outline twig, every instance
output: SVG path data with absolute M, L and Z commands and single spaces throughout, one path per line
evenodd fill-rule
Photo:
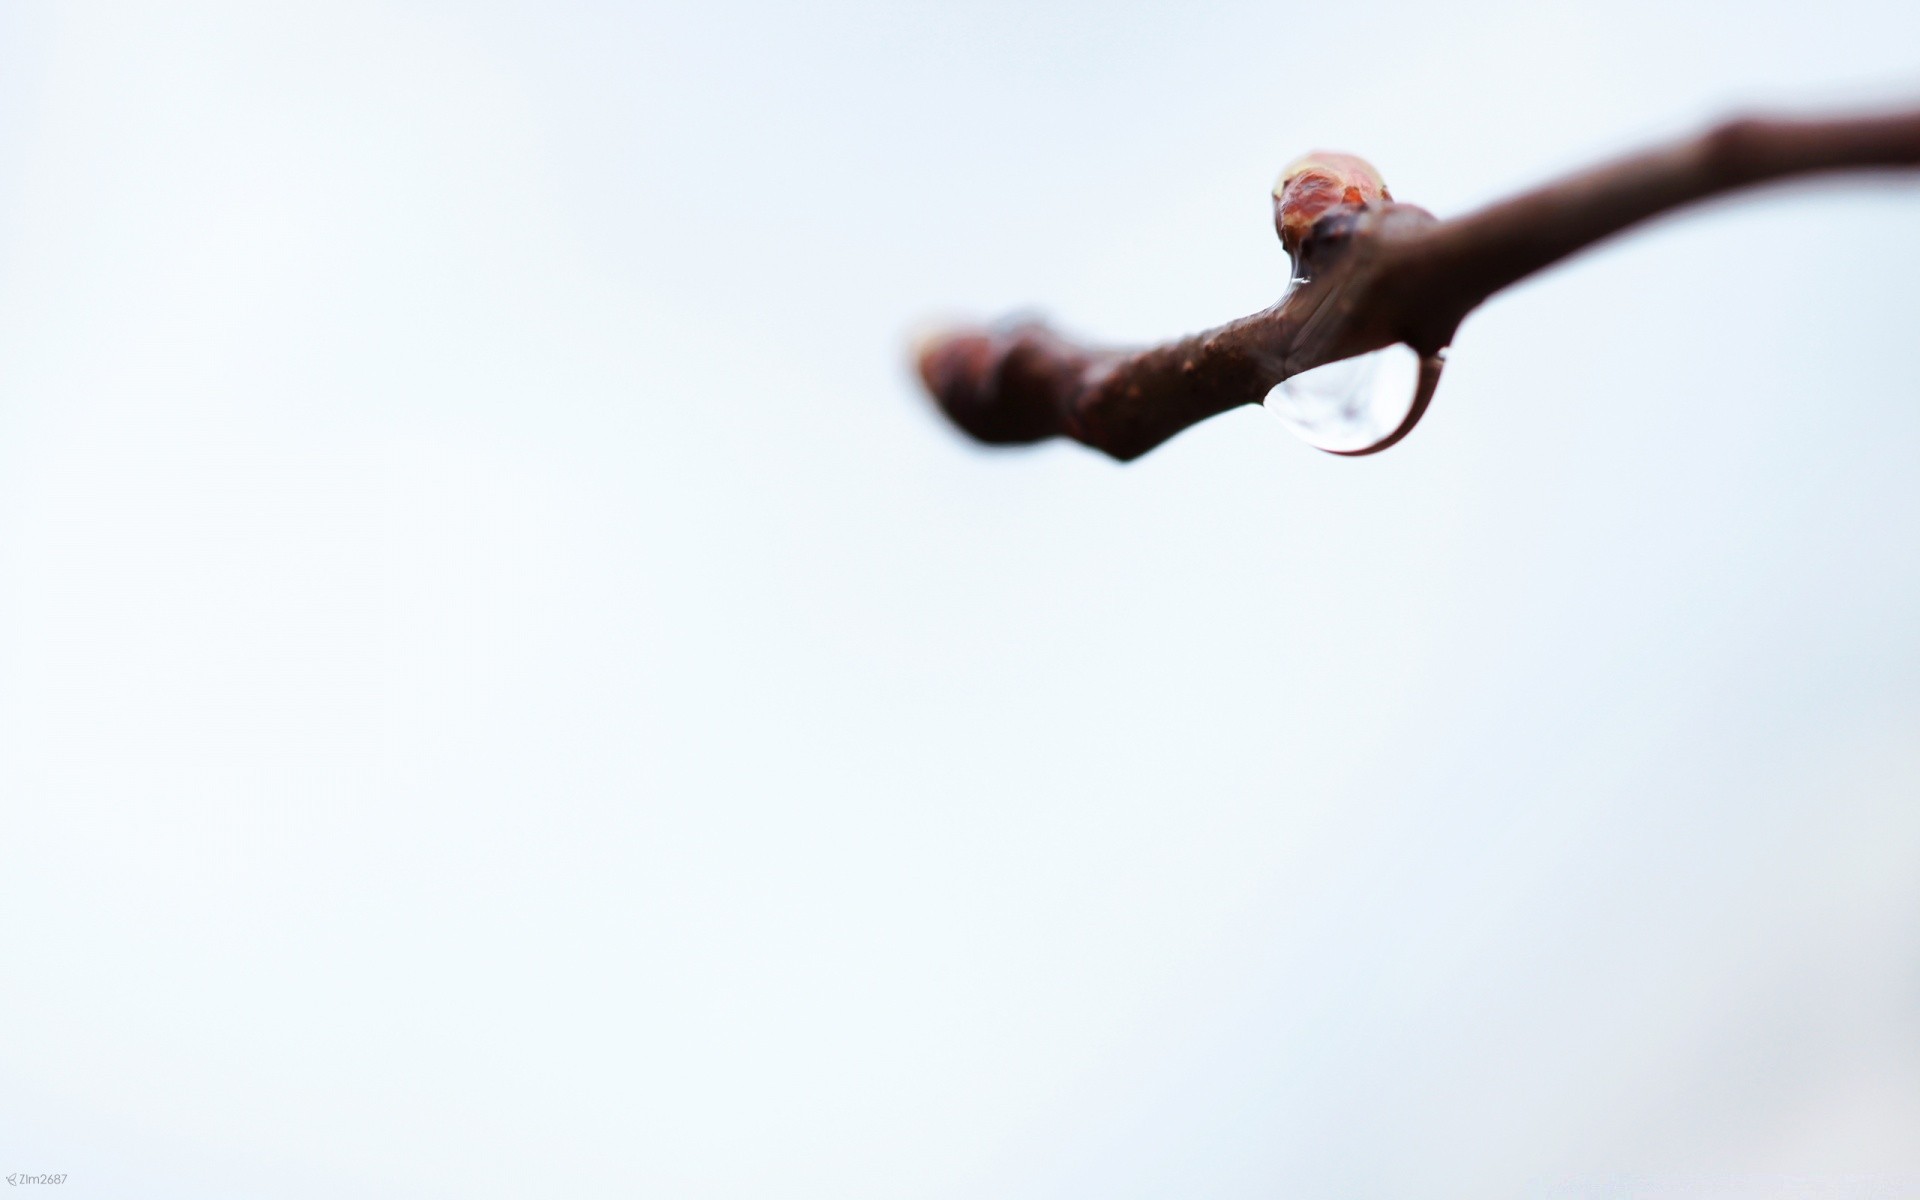
M 1282 380 L 1317 366 L 1403 342 L 1423 356 L 1420 395 L 1401 427 L 1358 454 L 1382 450 L 1408 433 L 1431 397 L 1444 351 L 1467 314 L 1500 289 L 1642 221 L 1713 196 L 1785 178 L 1829 172 L 1920 168 L 1920 110 L 1822 120 L 1744 118 L 1721 123 L 1703 134 L 1585 171 L 1457 219 L 1441 221 L 1416 206 L 1394 202 L 1365 163 L 1328 154 L 1304 161 L 1276 192 L 1276 219 L 1295 264 L 1296 284 L 1272 308 L 1162 346 L 1134 350 L 1085 347 L 1034 321 L 946 332 L 922 342 L 916 361 L 926 387 L 956 425 L 982 442 L 1019 445 L 1064 435 L 1122 460 L 1132 460 L 1198 421 L 1264 398 Z

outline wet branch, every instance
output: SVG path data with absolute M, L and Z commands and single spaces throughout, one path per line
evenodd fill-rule
M 1276 197 L 1277 220 L 1294 259 L 1296 283 L 1273 307 L 1214 329 L 1147 350 L 1081 346 L 1035 321 L 949 331 L 922 342 L 916 365 L 929 392 L 958 427 L 982 442 L 1013 445 L 1066 436 L 1125 461 L 1137 457 L 1198 421 L 1261 399 L 1282 380 L 1314 367 L 1401 342 L 1422 355 L 1421 394 L 1401 427 L 1360 454 L 1384 449 L 1411 430 L 1438 380 L 1442 352 L 1467 314 L 1498 291 L 1600 240 L 1673 209 L 1759 184 L 1820 173 L 1920 168 L 1920 110 L 1822 120 L 1751 118 L 1726 121 L 1696 136 L 1588 170 L 1446 222 L 1413 205 L 1393 202 L 1366 164 L 1332 155 L 1307 165 Z

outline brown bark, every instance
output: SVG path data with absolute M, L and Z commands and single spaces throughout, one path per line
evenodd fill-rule
M 1382 450 L 1410 432 L 1432 396 L 1444 350 L 1467 314 L 1496 292 L 1582 249 L 1652 217 L 1720 194 L 1791 177 L 1831 172 L 1920 168 L 1920 110 L 1820 120 L 1746 118 L 1724 122 L 1697 136 L 1603 165 L 1446 222 L 1414 206 L 1390 201 L 1336 209 L 1321 217 L 1295 251 L 1297 284 L 1270 309 L 1158 347 L 1130 350 L 1082 346 L 1035 321 L 948 332 L 923 342 L 916 364 L 927 389 L 957 426 L 982 442 L 1017 445 L 1064 435 L 1122 460 L 1133 459 L 1201 420 L 1264 398 L 1282 380 L 1313 367 L 1404 341 L 1422 355 L 1421 394 L 1401 427 L 1360 454 Z

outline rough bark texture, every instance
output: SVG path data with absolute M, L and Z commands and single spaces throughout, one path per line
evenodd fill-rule
M 1920 168 L 1920 109 L 1822 120 L 1748 118 L 1726 121 L 1695 137 L 1603 165 L 1453 220 L 1439 221 L 1423 209 L 1389 200 L 1337 207 L 1320 217 L 1294 250 L 1297 283 L 1276 305 L 1226 325 L 1161 346 L 1131 350 L 1082 346 L 1033 321 L 946 332 L 921 343 L 917 366 L 930 393 L 957 426 L 982 442 L 1011 445 L 1067 436 L 1124 461 L 1135 458 L 1200 420 L 1263 398 L 1285 378 L 1323 364 L 1404 341 L 1422 356 L 1421 395 L 1401 427 L 1360 454 L 1382 450 L 1410 432 L 1436 385 L 1443 351 L 1468 313 L 1496 292 L 1582 249 L 1652 217 L 1710 197 L 1768 182 L 1819 173 Z

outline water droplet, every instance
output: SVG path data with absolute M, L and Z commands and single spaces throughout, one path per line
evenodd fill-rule
M 1290 431 L 1317 448 L 1338 453 L 1371 448 L 1396 430 L 1407 416 L 1416 397 L 1421 357 L 1407 345 L 1398 345 L 1318 367 L 1285 380 L 1266 396 L 1265 405 Z

